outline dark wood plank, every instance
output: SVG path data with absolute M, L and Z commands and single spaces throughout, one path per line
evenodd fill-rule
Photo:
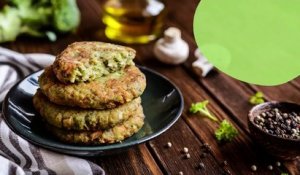
M 238 139 L 229 144 L 223 145 L 218 144 L 214 136 L 214 131 L 218 126 L 213 122 L 201 119 L 193 115 L 190 115 L 188 112 L 189 107 L 192 102 L 202 101 L 208 99 L 211 103 L 210 107 L 211 111 L 217 115 L 221 119 L 226 119 L 233 122 L 228 115 L 223 112 L 212 98 L 207 95 L 205 91 L 194 81 L 190 78 L 181 67 L 158 66 L 159 64 L 154 57 L 148 54 L 148 56 L 144 55 L 138 57 L 141 62 L 154 69 L 162 73 L 172 80 L 182 91 L 184 96 L 185 102 L 185 109 L 183 117 L 188 124 L 194 132 L 199 138 L 202 142 L 206 142 L 210 144 L 212 148 L 213 154 L 215 156 L 219 163 L 225 160 L 231 165 L 226 167 L 233 174 L 238 174 L 239 170 L 243 169 L 246 174 L 250 174 L 252 173 L 250 168 L 252 164 L 256 164 L 260 167 L 259 174 L 265 174 L 276 173 L 280 174 L 281 170 L 277 169 L 271 172 L 266 168 L 268 164 L 274 163 L 268 156 L 257 149 L 256 148 L 247 134 L 242 129 L 237 126 L 239 129 L 240 135 Z M 144 47 L 137 50 L 141 51 L 138 53 L 143 53 L 143 49 L 148 50 Z M 236 165 L 235 162 L 240 162 Z M 247 154 L 243 153 L 247 152 Z
M 224 105 L 225 109 L 229 107 L 235 111 L 229 110 L 230 113 L 238 115 L 239 114 L 243 114 L 242 109 L 245 115 L 245 109 L 250 109 L 249 104 L 246 102 L 251 94 L 255 93 L 250 91 L 244 84 L 229 78 L 227 82 L 218 81 L 222 79 L 216 79 L 210 78 L 210 81 L 203 80 L 203 85 L 208 89 L 211 94 L 216 94 L 216 90 L 223 93 L 224 97 L 219 98 L 219 94 L 215 95 L 217 99 L 221 101 L 220 105 Z M 182 25 L 183 23 L 190 24 L 192 21 L 192 16 L 182 19 L 182 17 L 172 18 L 172 23 L 177 23 L 182 24 L 177 26 L 184 30 L 184 39 L 188 38 L 191 49 L 192 52 L 195 50 L 196 46 L 193 40 L 193 38 L 189 37 L 194 35 L 189 25 Z M 292 173 L 297 174 L 294 170 L 297 164 L 298 163 L 290 163 L 289 165 L 287 164 L 289 168 Z M 246 124 L 247 123 L 246 119 L 242 120 L 235 118 L 234 120 L 238 123 L 243 124 L 247 129 Z M 191 63 L 195 58 L 190 58 L 188 63 L 185 66 L 190 73 L 191 67 Z M 177 6 L 176 10 L 181 11 L 184 7 L 179 4 L 179 2 L 174 2 L 173 6 Z M 293 81 L 293 85 L 299 88 L 299 78 Z M 189 6 L 189 11 L 195 11 L 195 6 Z M 242 93 L 240 97 L 235 93 L 237 92 Z M 225 76 L 223 75 L 216 75 L 216 73 L 210 76 Z M 240 101 L 240 103 L 227 103 L 233 101 L 235 102 Z M 238 89 L 234 84 L 239 84 Z M 230 81 L 232 85 L 227 86 Z M 227 85 L 226 89 L 222 88 Z M 235 91 L 230 89 L 235 88 Z M 192 53 L 191 53 L 189 54 L 193 57 Z M 243 93 L 246 91 L 248 93 Z M 248 108 L 246 107 L 248 104 Z M 298 99 L 292 99 L 297 100 Z M 236 111 L 239 110 L 241 111 Z
M 149 142 L 149 146 L 156 158 L 161 164 L 164 170 L 163 172 L 166 174 L 177 174 L 181 171 L 185 174 L 214 174 L 218 175 L 224 174 L 224 170 L 220 166 L 213 156 L 209 152 L 206 158 L 201 158 L 200 156 L 203 150 L 200 148 L 204 145 L 197 138 L 194 134 L 182 119 L 179 119 L 175 125 L 169 130 L 164 134 L 153 140 Z M 187 147 L 189 149 L 189 153 L 191 157 L 188 160 L 183 152 L 183 147 Z M 199 164 L 201 162 L 205 164 L 205 169 L 199 170 Z M 172 142 L 172 148 L 166 148 L 167 142 Z
M 291 84 L 295 85 L 294 86 L 300 90 L 300 77 L 297 78 L 291 81 Z
M 208 92 L 212 96 L 217 100 L 219 105 L 223 107 L 225 111 L 226 111 L 230 114 L 232 114 L 231 117 L 235 122 L 247 131 L 248 130 L 247 123 L 247 115 L 249 110 L 251 109 L 252 105 L 250 105 L 248 101 L 250 96 L 256 93 L 248 87 L 243 83 L 232 78 L 231 78 L 224 74 L 217 71 L 216 71 L 205 78 L 199 78 L 195 76 L 194 78 L 199 80 L 199 82 Z M 187 71 L 191 74 L 194 74 L 191 70 L 191 64 L 194 59 L 189 59 L 187 63 L 184 65 Z M 294 162 L 292 165 L 286 164 L 289 171 L 293 173 L 295 169 Z M 277 160 L 269 160 L 269 162 L 273 162 Z M 192 43 L 191 39 L 188 40 Z M 271 157 L 268 158 L 271 159 Z M 194 44 L 189 44 L 192 45 Z
M 147 175 L 156 174 L 162 174 L 161 170 L 160 169 L 157 165 L 153 163 L 155 161 L 148 150 L 144 144 L 143 144 L 136 147 L 132 148 L 127 151 L 123 152 L 113 155 L 106 156 L 99 158 L 97 158 L 95 162 L 101 166 L 105 171 L 108 174 L 120 174 L 125 175 L 140 174 L 149 174 Z

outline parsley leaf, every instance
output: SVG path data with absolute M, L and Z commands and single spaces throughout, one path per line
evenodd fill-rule
M 238 135 L 238 132 L 236 128 L 230 123 L 226 120 L 223 120 L 220 124 L 218 129 L 215 132 L 215 136 L 217 140 L 221 142 L 223 141 L 228 142 L 226 141 L 231 141 L 234 137 Z

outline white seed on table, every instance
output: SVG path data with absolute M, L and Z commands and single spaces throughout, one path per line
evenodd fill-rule
M 200 162 L 202 163 L 199 163 L 199 169 L 204 169 L 205 167 L 204 163 Z
M 184 156 L 188 159 L 191 157 L 189 153 L 188 153 Z
M 181 171 L 177 174 L 182 175 L 183 175 L 183 172 Z
M 256 165 L 252 165 L 251 168 L 252 171 L 257 171 L 257 166 Z
M 269 170 L 273 170 L 273 166 L 271 165 L 269 165 L 268 168 Z
M 168 142 L 167 145 L 167 147 L 171 148 L 172 147 L 172 143 L 170 142 Z
M 188 153 L 188 151 L 189 151 L 187 147 L 184 147 L 183 150 L 184 153 Z
M 280 167 L 281 165 L 281 164 L 278 160 L 276 163 L 276 166 Z

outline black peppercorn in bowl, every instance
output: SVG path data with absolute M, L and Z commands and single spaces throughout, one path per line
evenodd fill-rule
M 251 135 L 256 142 L 267 152 L 275 157 L 285 160 L 292 160 L 297 158 L 300 154 L 300 137 L 299 133 L 300 127 L 300 105 L 294 103 L 284 102 L 268 102 L 254 106 L 251 110 L 248 115 L 248 125 Z

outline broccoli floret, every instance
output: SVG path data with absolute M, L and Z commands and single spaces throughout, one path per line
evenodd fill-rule
M 77 0 L 51 0 L 51 1 L 53 8 L 53 25 L 55 29 L 61 32 L 66 32 L 74 30 L 79 24 L 80 22 L 80 12 L 77 6 L 76 1 Z
M 49 40 L 54 41 L 56 40 L 56 35 L 53 31 L 62 33 L 67 32 L 74 30 L 79 24 L 80 20 L 80 12 L 78 8 L 75 0 L 11 0 L 7 3 L 10 4 L 0 11 L 0 42 L 14 41 L 19 34 L 25 34 L 36 37 L 48 37 Z
M 21 0 L 12 0 L 11 3 L 18 8 L 20 18 L 21 18 L 23 24 L 26 25 L 31 25 L 35 26 L 32 28 L 40 28 L 45 25 L 47 25 L 50 21 L 50 20 L 52 13 L 52 8 L 49 3 L 49 5 L 47 6 L 43 3 L 42 2 L 43 6 L 39 5 L 41 3 L 33 3 L 33 1 L 31 0 L 25 0 L 27 1 Z
M 5 6 L 0 12 L 0 42 L 3 42 L 14 41 L 18 35 L 20 31 L 21 25 L 21 21 L 18 15 L 18 10 L 15 8 L 7 6 Z
M 264 94 L 261 92 L 257 92 L 256 94 L 250 97 L 249 102 L 254 105 L 255 105 L 259 104 L 264 103 Z
M 192 103 L 190 108 L 190 112 L 193 113 L 198 113 L 198 112 L 202 115 L 214 121 L 218 121 L 218 119 L 210 113 L 206 106 L 208 106 L 206 105 L 210 102 L 206 100 L 205 101 L 196 103 Z
M 220 124 L 219 128 L 215 131 L 215 136 L 217 140 L 221 142 L 223 141 L 228 142 L 226 141 L 231 141 L 234 137 L 238 135 L 238 132 L 236 128 L 226 120 L 223 120 Z
M 215 131 L 215 136 L 218 141 L 226 141 L 224 142 L 231 141 L 237 134 L 238 136 L 238 132 L 236 128 L 226 120 L 224 120 L 219 124 L 219 128 Z M 198 112 L 205 117 L 209 118 L 210 119 L 215 122 L 219 123 L 219 120 L 214 116 L 210 113 L 206 106 L 209 102 L 208 100 L 204 100 L 206 101 L 196 103 L 192 103 L 192 104 L 189 110 L 192 113 L 198 113 Z

